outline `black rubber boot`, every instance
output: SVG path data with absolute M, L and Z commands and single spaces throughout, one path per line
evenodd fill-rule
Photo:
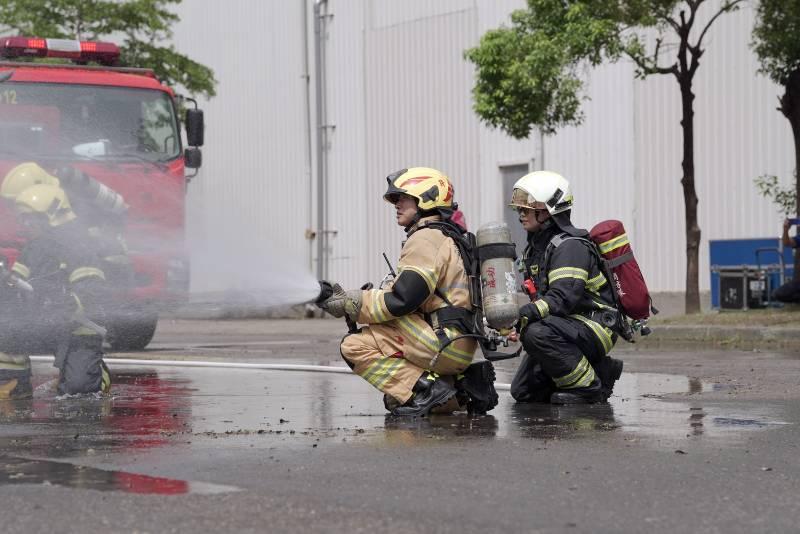
M 413 416 L 415 417 L 427 415 L 433 407 L 438 406 L 443 404 L 456 395 L 456 389 L 446 382 L 437 378 L 433 373 L 424 373 L 417 382 L 413 388 L 413 396 L 403 405 L 392 410 L 392 414 L 398 416 Z
M 19 376 L 18 378 L 8 379 L 0 379 L 0 400 L 7 400 L 30 399 L 33 395 L 32 386 L 29 373 L 27 376 Z
M 622 360 L 614 359 L 616 358 L 607 357 L 602 359 L 600 363 L 595 366 L 597 375 L 601 382 L 601 390 L 606 400 L 612 395 L 615 383 L 621 376 L 624 364 Z
M 484 415 L 498 404 L 499 397 L 494 387 L 495 375 L 494 367 L 490 361 L 481 361 L 470 365 L 459 378 L 456 383 L 456 389 L 465 396 L 468 414 Z
M 26 359 L 25 361 L 18 363 L 4 362 L 3 368 L 0 368 L 0 400 L 5 400 L 28 399 L 32 397 L 33 391 L 31 381 L 31 374 L 30 361 Z
M 399 401 L 393 397 L 385 393 L 383 397 L 383 402 L 384 406 L 388 412 L 392 412 L 395 409 L 401 405 Z
M 543 371 L 540 363 L 526 354 L 512 381 L 510 392 L 512 397 L 519 403 L 549 403 L 550 397 L 556 388 L 552 380 Z
M 550 403 L 559 405 L 568 404 L 591 404 L 600 402 L 604 402 L 606 398 L 603 393 L 600 381 L 597 378 L 589 387 L 564 390 L 558 390 L 551 395 L 550 399 Z
M 57 395 L 70 395 L 102 393 L 106 387 L 110 387 L 110 375 L 104 372 L 102 345 L 102 340 L 97 336 L 93 336 L 83 339 L 79 336 L 74 336 L 71 340 L 62 366 L 57 390 Z

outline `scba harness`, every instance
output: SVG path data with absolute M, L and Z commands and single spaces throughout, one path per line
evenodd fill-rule
M 516 352 L 508 353 L 497 350 L 497 339 L 486 334 L 484 327 L 480 269 L 481 254 L 495 254 L 500 253 L 494 249 L 484 251 L 477 246 L 476 236 L 448 220 L 432 221 L 414 230 L 425 228 L 440 230 L 446 237 L 452 238 L 462 260 L 467 277 L 470 302 L 472 310 L 454 305 L 437 287 L 434 292 L 446 305 L 430 313 L 425 313 L 424 318 L 434 331 L 439 342 L 438 352 L 432 361 L 431 368 L 434 364 L 443 350 L 454 341 L 464 338 L 473 338 L 477 340 L 485 359 L 492 361 L 514 358 L 521 353 L 521 346 Z M 449 339 L 445 331 L 445 327 L 453 328 L 462 334 Z M 509 250 L 499 251 L 508 255 Z M 509 252 L 515 256 L 514 251 Z
M 586 246 L 598 263 L 598 267 L 609 285 L 614 307 L 609 307 L 595 301 L 600 309 L 585 313 L 588 318 L 605 326 L 616 332 L 627 341 L 634 342 L 634 334 L 637 330 L 643 335 L 647 335 L 651 332 L 645 323 L 651 314 L 657 314 L 658 310 L 652 305 L 652 300 L 640 269 L 636 261 L 623 225 L 620 221 L 610 220 L 596 224 L 589 233 L 589 238 L 574 235 L 564 232 L 553 237 L 546 248 L 542 267 L 547 273 L 553 251 L 566 241 L 577 240 Z M 545 277 L 541 283 L 543 293 L 547 288 L 548 282 Z

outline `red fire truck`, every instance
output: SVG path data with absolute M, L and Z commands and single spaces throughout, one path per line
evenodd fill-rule
M 0 179 L 20 163 L 33 162 L 49 173 L 70 166 L 121 194 L 128 206 L 124 229 L 124 237 L 135 273 L 134 280 L 120 295 L 114 316 L 109 319 L 109 340 L 115 349 L 143 349 L 153 337 L 159 313 L 186 301 L 189 288 L 189 264 L 184 239 L 186 168 L 198 170 L 202 160 L 199 146 L 203 145 L 203 114 L 195 107 L 186 112 L 185 121 L 187 148 L 183 150 L 176 95 L 159 81 L 151 70 L 118 66 L 120 51 L 113 43 L 3 36 L 0 40 Z M 9 205 L 0 205 L 0 253 L 12 264 L 22 244 Z M 30 58 L 61 58 L 62 62 L 34 62 Z

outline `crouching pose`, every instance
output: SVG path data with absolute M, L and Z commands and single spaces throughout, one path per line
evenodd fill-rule
M 520 222 L 529 235 L 523 261 L 531 301 L 520 309 L 521 342 L 527 352 L 511 384 L 511 394 L 519 402 L 550 402 L 556 404 L 569 404 L 603 402 L 607 399 L 622 371 L 623 362 L 608 356 L 618 337 L 617 333 L 606 325 L 616 324 L 618 311 L 614 306 L 612 290 L 588 241 L 588 233 L 573 226 L 570 217 L 573 200 L 569 182 L 559 174 L 539 170 L 522 177 L 514 186 L 510 206 L 518 211 Z
M 21 311 L 27 323 L 20 335 L 32 341 L 41 339 L 55 354 L 55 366 L 60 370 L 58 394 L 72 394 L 108 392 L 110 385 L 110 376 L 103 360 L 102 344 L 104 335 L 102 305 L 107 290 L 103 271 L 99 266 L 100 259 L 95 251 L 95 241 L 78 221 L 63 190 L 56 186 L 41 184 L 28 188 L 16 197 L 15 206 L 18 220 L 27 240 L 12 269 L 13 275 L 30 286 L 32 294 Z M 4 377 L 9 384 L 16 384 L 8 396 L 18 398 L 30 396 L 30 365 L 28 356 L 16 356 L 17 375 Z
M 487 361 L 470 366 L 477 343 L 473 337 L 464 337 L 472 314 L 467 273 L 455 241 L 447 233 L 465 231 L 450 220 L 455 208 L 452 183 L 445 175 L 434 169 L 419 167 L 399 171 L 387 177 L 388 187 L 384 199 L 395 206 L 397 223 L 405 228 L 407 235 L 399 260 L 397 278 L 387 288 L 345 291 L 337 284 L 333 284 L 334 294 L 320 306 L 336 317 L 347 316 L 352 322 L 367 325 L 342 339 L 341 354 L 354 372 L 384 393 L 385 407 L 395 415 L 422 416 L 456 396 L 459 391 L 477 384 L 494 394 L 492 365 Z M 492 408 L 493 403 L 479 411 Z

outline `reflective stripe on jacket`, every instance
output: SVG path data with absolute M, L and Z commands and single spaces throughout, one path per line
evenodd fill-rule
M 358 323 L 383 323 L 414 312 L 429 313 L 447 305 L 436 293 L 443 295 L 453 306 L 471 309 L 467 277 L 464 266 L 455 243 L 440 230 L 425 227 L 426 222 L 441 219 L 437 217 L 428 217 L 421 219 L 417 226 L 411 229 L 409 239 L 404 243 L 398 265 L 398 276 L 390 287 L 383 289 L 364 290 Z

